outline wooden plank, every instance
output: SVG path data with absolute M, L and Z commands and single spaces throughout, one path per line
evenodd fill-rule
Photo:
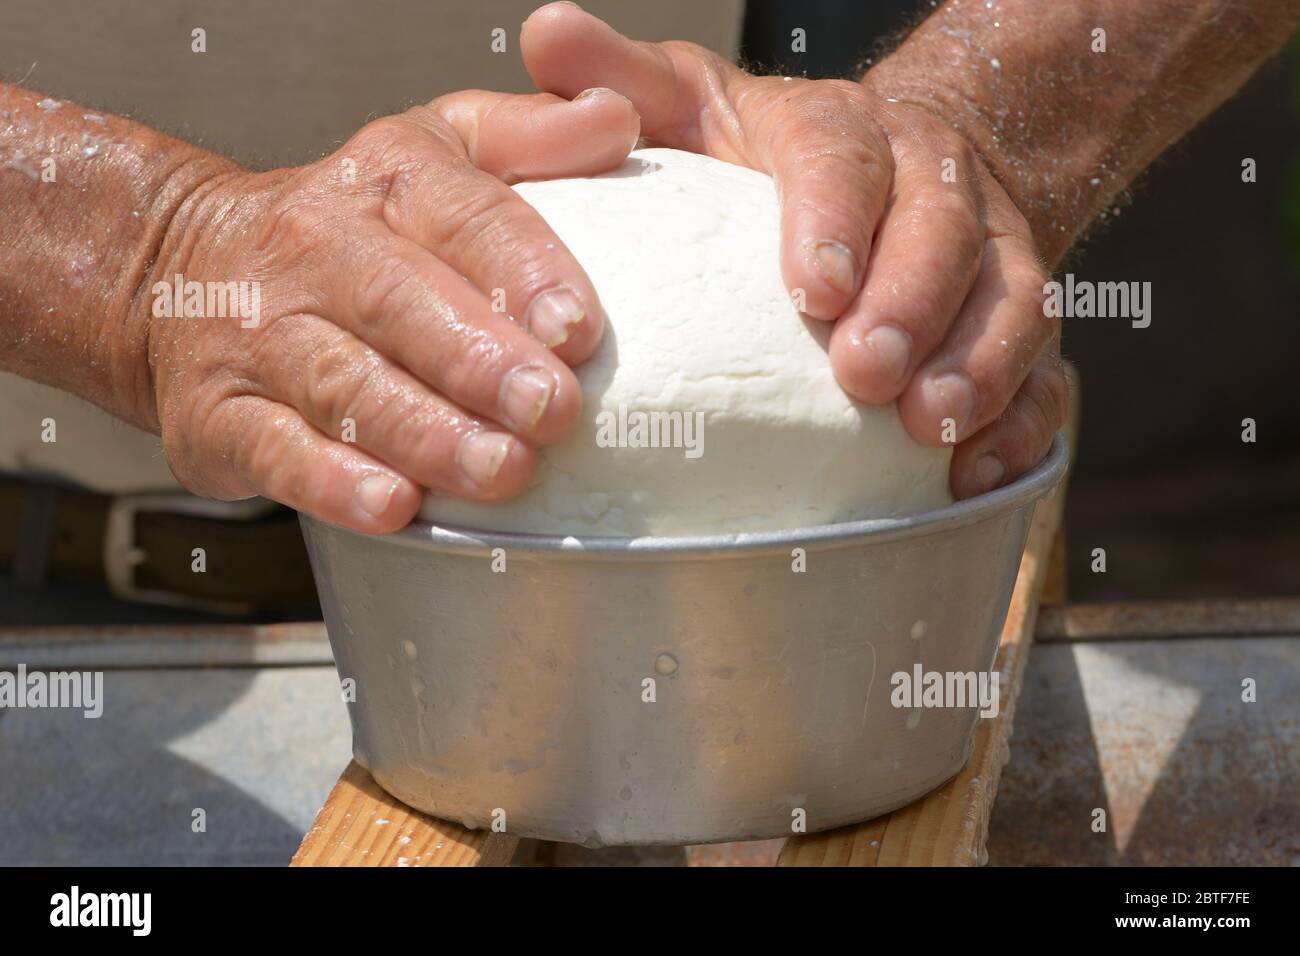
M 1040 597 L 1040 603 L 1044 608 L 1048 605 L 1064 603 L 1067 599 L 1067 559 L 1065 526 L 1063 519 L 1056 533 L 1050 552 L 1045 579 Z
M 473 830 L 426 815 L 409 807 L 383 791 L 365 769 L 352 760 L 333 789 L 289 865 L 295 866 L 508 866 L 519 841 L 519 837 L 482 830 Z
M 1036 640 L 1058 642 L 1262 636 L 1300 636 L 1300 598 L 1267 599 L 1083 603 L 1044 608 L 1037 623 Z

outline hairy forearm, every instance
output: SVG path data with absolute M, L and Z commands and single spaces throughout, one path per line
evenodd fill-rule
M 146 278 L 176 208 L 201 184 L 232 165 L 229 161 L 120 117 L 105 115 L 14 86 L 0 85 L 0 368 L 73 392 L 142 427 L 156 429 L 147 353 L 148 307 L 140 305 Z
M 1042 256 L 1052 265 L 1148 164 L 1242 86 L 1261 64 L 1277 52 L 1300 21 L 1300 0 L 1073 0 L 1064 3 L 1041 0 L 948 0 L 915 30 L 899 48 L 866 73 L 862 81 L 880 95 L 927 107 L 954 125 L 975 146 L 1030 223 Z M 1098 29 L 1104 30 L 1105 52 L 1096 52 Z

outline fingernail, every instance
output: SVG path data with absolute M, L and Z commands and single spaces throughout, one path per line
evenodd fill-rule
M 817 270 L 823 279 L 836 290 L 848 295 L 855 293 L 856 265 L 852 254 L 848 247 L 839 242 L 824 240 L 814 243 L 814 256 Z
M 526 319 L 526 326 L 532 334 L 549 348 L 554 348 L 568 340 L 572 328 L 582 321 L 585 315 L 581 304 L 574 293 L 566 287 L 559 287 L 540 295 L 530 306 Z
M 467 434 L 461 441 L 457 455 L 457 462 L 463 473 L 475 484 L 481 487 L 487 487 L 492 483 L 513 446 L 515 438 L 505 433 L 480 430 Z
M 606 94 L 621 95 L 609 88 L 600 87 L 585 89 L 572 98 L 572 102 L 577 102 L 584 99 Z
M 557 384 L 554 374 L 539 366 L 520 366 L 511 372 L 503 383 L 500 402 L 508 424 L 517 429 L 532 429 L 546 411 Z
M 929 389 L 936 395 L 942 418 L 951 418 L 955 424 L 958 440 L 964 439 L 966 427 L 975 411 L 976 397 L 974 384 L 968 376 L 962 373 L 947 373 L 932 380 L 929 384 Z
M 1006 474 L 1006 467 L 1000 455 L 995 452 L 988 452 L 979 458 L 976 463 L 974 472 L 977 484 L 982 492 L 990 491 L 1000 486 Z
M 398 481 L 393 477 L 380 474 L 370 474 L 357 485 L 356 496 L 357 505 L 366 513 L 375 518 L 382 517 L 398 486 Z
M 909 368 L 911 351 L 911 339 L 907 333 L 893 325 L 882 325 L 874 328 L 863 338 L 863 343 L 876 357 L 879 363 L 890 374 L 892 384 L 897 385 L 901 384 Z

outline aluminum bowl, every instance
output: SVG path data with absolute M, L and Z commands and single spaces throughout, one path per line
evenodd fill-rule
M 348 702 L 356 758 L 386 790 L 414 808 L 473 827 L 492 826 L 523 836 L 595 846 L 761 839 L 831 828 L 874 817 L 916 799 L 954 775 L 970 756 L 977 709 L 894 707 L 890 675 L 912 671 L 989 672 L 994 660 L 1034 505 L 1054 489 L 1067 466 L 1066 442 L 1059 434 L 1044 462 L 1008 487 L 925 514 L 750 535 L 662 538 L 570 538 L 461 530 L 418 523 L 385 537 L 360 535 L 304 516 L 302 523 L 340 676 L 355 681 L 355 700 Z M 807 570 L 795 572 L 796 549 L 803 549 Z

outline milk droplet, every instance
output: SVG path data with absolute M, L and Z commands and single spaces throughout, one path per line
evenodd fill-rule
M 665 676 L 675 673 L 678 668 L 678 662 L 674 656 L 666 652 L 657 655 L 654 666 L 656 673 Z

